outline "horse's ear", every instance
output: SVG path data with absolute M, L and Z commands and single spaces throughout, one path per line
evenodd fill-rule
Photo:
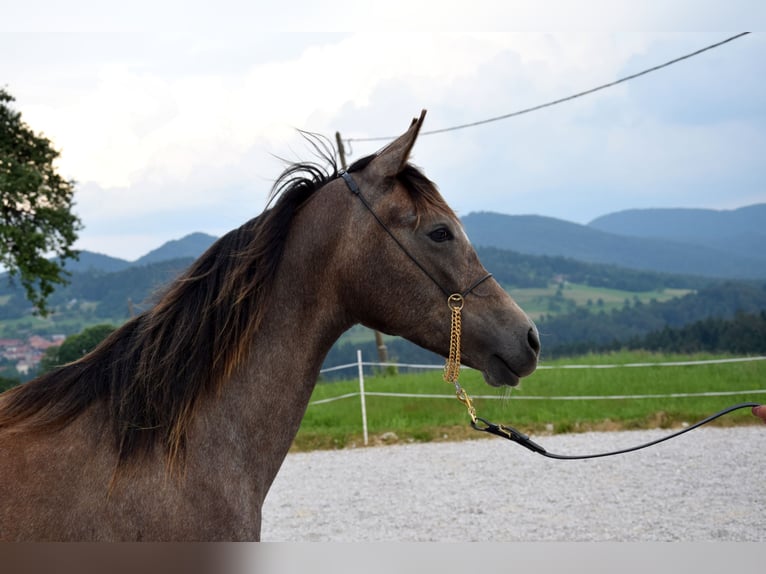
M 382 149 L 377 153 L 375 159 L 371 162 L 370 167 L 378 177 L 393 177 L 399 174 L 404 168 L 407 163 L 410 153 L 418 136 L 427 111 L 423 109 L 419 118 L 414 118 L 408 130 L 402 135 Z

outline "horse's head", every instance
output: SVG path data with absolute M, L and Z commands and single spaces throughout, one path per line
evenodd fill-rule
M 519 378 L 531 374 L 536 368 L 540 347 L 537 329 L 529 318 L 483 267 L 459 220 L 430 181 L 407 161 L 422 124 L 424 113 L 404 134 L 373 156 L 359 161 L 335 182 L 352 206 L 344 240 L 343 258 L 349 265 L 344 268 L 342 280 L 344 303 L 357 321 L 386 333 L 402 336 L 423 347 L 446 356 L 449 349 L 451 312 L 447 300 L 451 293 L 463 294 L 462 323 L 462 363 L 481 371 L 487 383 L 494 386 L 518 384 Z

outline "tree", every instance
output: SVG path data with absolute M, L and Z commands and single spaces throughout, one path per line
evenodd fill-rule
M 18 378 L 8 377 L 0 375 L 0 393 L 10 389 L 11 388 L 20 384 L 21 381 Z
M 110 334 L 114 331 L 116 327 L 110 324 L 100 324 L 85 329 L 80 333 L 67 337 L 61 346 L 47 349 L 41 361 L 39 368 L 39 373 L 43 374 L 57 367 L 77 360 L 94 349 L 100 343 Z
M 78 217 L 72 213 L 74 182 L 62 178 L 55 170 L 53 162 L 59 155 L 47 138 L 36 134 L 21 120 L 21 114 L 10 107 L 13 97 L 0 87 L 0 263 L 13 277 L 18 276 L 28 298 L 42 315 L 47 314 L 46 302 L 55 285 L 66 283 L 64 265 L 66 260 L 76 258 L 78 254 L 72 248 L 81 225 Z

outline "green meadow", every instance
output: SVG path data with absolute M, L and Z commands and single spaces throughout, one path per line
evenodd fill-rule
M 651 291 L 628 291 L 589 286 L 567 282 L 561 285 L 551 284 L 546 287 L 513 289 L 508 290 L 515 300 L 532 319 L 538 319 L 542 314 L 555 315 L 584 307 L 589 309 L 608 312 L 624 307 L 626 301 L 633 303 L 637 302 L 648 303 L 652 301 L 663 302 L 692 293 L 687 289 L 673 289 L 669 288 Z
M 695 365 L 667 366 L 667 362 L 684 362 L 728 358 L 720 355 L 664 355 L 639 352 L 623 352 L 605 355 L 591 355 L 543 363 L 536 373 L 523 380 L 519 387 L 498 389 L 487 386 L 478 372 L 467 369 L 462 370 L 461 384 L 473 398 L 479 416 L 494 422 L 509 424 L 533 436 L 556 433 L 649 428 L 672 428 L 698 421 L 723 408 L 743 401 L 762 402 L 766 399 L 766 360 Z M 370 445 L 397 443 L 476 439 L 488 436 L 471 429 L 465 407 L 454 398 L 454 388 L 441 380 L 441 370 L 435 369 L 408 373 L 365 375 L 365 396 Z M 329 402 L 309 405 L 292 450 L 299 451 L 363 446 L 363 436 L 359 386 L 355 368 L 348 371 L 349 380 L 317 383 L 311 402 L 352 395 Z M 722 425 L 758 423 L 746 408 L 711 423 Z M 436 398 L 376 396 L 373 393 L 399 393 L 441 396 Z M 674 394 L 697 395 L 701 393 L 728 393 L 724 395 L 669 397 Z M 624 366 L 637 363 L 666 363 L 658 366 Z M 602 365 L 623 365 L 611 369 Z

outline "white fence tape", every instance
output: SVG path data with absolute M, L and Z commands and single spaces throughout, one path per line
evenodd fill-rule
M 429 399 L 455 399 L 455 394 L 398 393 L 365 391 L 363 367 L 367 366 L 385 368 L 443 369 L 443 365 L 363 362 L 361 351 L 357 350 L 357 362 L 323 369 L 320 373 L 332 372 L 357 367 L 360 391 L 323 399 L 311 401 L 308 406 L 325 404 L 360 396 L 362 413 L 364 444 L 368 445 L 366 406 L 365 396 Z M 572 396 L 474 395 L 473 398 L 489 400 L 562 400 L 566 401 L 583 400 L 621 400 L 630 399 L 635 400 L 655 398 L 680 398 L 726 396 L 749 394 L 766 394 L 766 389 L 751 389 L 747 390 L 710 392 L 627 395 L 612 395 L 604 396 L 584 395 Z M 766 356 L 722 359 L 617 364 L 551 365 L 540 365 L 537 369 L 597 369 L 692 366 L 737 363 L 766 360 Z
M 661 398 L 683 398 L 744 395 L 745 394 L 766 394 L 766 389 L 746 389 L 748 390 L 690 393 L 654 394 L 624 395 L 607 395 L 603 396 L 593 395 L 561 396 L 525 396 L 471 395 L 473 399 L 494 400 L 567 400 L 571 401 L 578 400 L 615 400 Z M 450 394 L 400 393 L 376 392 L 365 391 L 364 396 L 370 396 L 391 397 L 402 398 L 455 399 L 455 394 Z M 355 392 L 334 397 L 312 401 L 309 405 L 319 405 L 354 397 L 361 396 L 361 392 Z
M 358 371 L 360 391 L 323 399 L 311 401 L 308 406 L 326 404 L 350 398 L 360 397 L 362 413 L 364 444 L 368 445 L 366 406 L 365 396 L 429 399 L 455 399 L 455 394 L 397 393 L 364 391 L 364 366 L 384 368 L 443 369 L 443 365 L 363 362 L 361 351 L 357 350 L 357 362 L 323 369 L 320 373 L 332 372 L 356 367 Z M 710 392 L 597 396 L 591 395 L 565 396 L 476 395 L 472 397 L 487 400 L 561 400 L 565 401 L 584 400 L 635 400 L 655 398 L 687 398 L 698 397 L 731 396 L 747 394 L 766 394 L 766 389 L 751 389 L 747 390 Z M 615 364 L 606 364 L 540 365 L 537 369 L 597 369 L 692 366 L 737 363 L 766 360 L 766 356 L 703 360 Z
M 690 361 L 633 363 L 620 364 L 570 365 L 548 366 L 544 365 L 538 366 L 538 369 L 599 369 L 622 368 L 661 367 L 695 366 L 700 365 L 722 364 L 748 362 L 766 360 L 766 356 L 757 356 L 753 357 L 747 357 L 720 359 Z
M 537 370 L 566 369 L 600 369 L 623 368 L 660 367 L 694 366 L 699 365 L 721 364 L 747 362 L 766 360 L 766 356 L 754 356 L 750 357 L 688 361 L 652 362 L 640 363 L 610 364 L 580 364 L 558 365 L 538 365 Z M 380 367 L 384 368 L 389 367 L 423 369 L 443 369 L 443 365 L 395 363 L 361 362 L 362 366 Z M 360 363 L 350 363 L 322 369 L 320 373 L 332 372 L 352 368 L 357 368 Z

